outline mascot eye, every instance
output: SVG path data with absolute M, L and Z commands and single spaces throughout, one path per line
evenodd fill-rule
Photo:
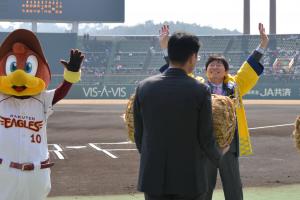
M 32 55 L 28 57 L 26 62 L 24 70 L 25 72 L 34 76 L 35 76 L 38 68 L 38 61 L 36 57 L 37 56 Z
M 6 61 L 6 75 L 8 75 L 15 71 L 16 69 L 17 71 L 17 66 L 16 57 L 14 55 L 10 55 L 10 57 L 9 55 Z
M 25 72 L 27 73 L 31 73 L 32 71 L 32 63 L 28 62 L 27 61 L 25 68 Z

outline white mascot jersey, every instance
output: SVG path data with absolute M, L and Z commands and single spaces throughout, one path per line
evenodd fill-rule
M 41 94 L 24 99 L 19 99 L 0 93 L 0 159 L 2 159 L 2 164 L 0 164 L 0 187 L 1 189 L 0 200 L 39 200 L 46 199 L 51 187 L 50 176 L 50 168 L 40 169 L 41 163 L 49 158 L 46 129 L 47 125 L 47 119 L 52 113 L 52 102 L 55 90 L 50 90 L 48 91 L 43 91 Z M 24 171 L 10 167 L 10 162 L 23 163 L 34 163 L 34 170 L 30 171 Z M 31 194 L 35 196 L 30 196 Z

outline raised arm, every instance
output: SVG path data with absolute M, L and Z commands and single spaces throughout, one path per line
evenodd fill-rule
M 168 50 L 169 33 L 169 25 L 163 25 L 161 29 L 159 31 L 159 38 L 160 46 L 164 56 L 164 58 L 166 62 L 166 64 L 159 69 L 161 70 L 159 70 L 161 73 L 165 71 L 168 67 L 169 65 L 168 52 L 167 48 Z
M 260 62 L 261 59 L 264 54 L 269 42 L 269 39 L 266 33 L 265 34 L 265 29 L 262 23 L 259 23 L 260 40 L 260 44 L 259 45 L 248 58 L 242 65 L 235 76 L 233 78 L 234 80 L 237 84 L 239 88 L 240 92 L 242 96 L 248 93 L 256 84 L 259 78 L 259 77 L 263 72 L 264 68 L 262 64 Z
M 83 57 L 82 52 L 77 49 L 75 50 L 72 49 L 70 52 L 70 59 L 68 62 L 64 60 L 61 60 L 62 65 L 63 63 L 64 69 L 64 81 L 56 88 L 52 104 L 53 105 L 55 104 L 62 99 L 67 95 L 73 83 L 77 83 L 80 79 L 81 76 L 80 69 L 84 56 Z

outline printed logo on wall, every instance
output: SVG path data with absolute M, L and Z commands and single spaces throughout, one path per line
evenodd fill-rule
M 126 98 L 127 96 L 126 87 L 110 87 L 104 86 L 103 88 L 93 87 L 84 87 L 82 88 L 84 93 L 85 98 L 94 97 L 98 97 L 103 98 L 107 97 L 108 98 Z
M 260 88 L 252 90 L 247 94 L 250 95 L 251 95 L 263 97 L 291 97 L 292 95 L 292 89 L 290 88 Z

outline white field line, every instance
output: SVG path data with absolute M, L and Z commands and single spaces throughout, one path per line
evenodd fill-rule
M 115 158 L 119 158 L 116 156 L 104 149 L 102 149 L 95 145 L 95 143 L 89 143 L 90 146 L 98 151 L 100 151 L 106 154 L 112 158 L 117 159 Z
M 87 146 L 67 146 L 64 148 L 71 149 L 80 149 L 87 148 Z
M 111 151 L 135 151 L 138 149 L 106 149 L 104 150 Z
M 115 145 L 120 144 L 134 144 L 134 143 L 127 141 L 126 142 L 122 142 L 110 143 L 92 143 L 95 144 L 105 144 L 112 145 L 117 144 Z
M 50 150 L 50 152 L 54 152 L 60 160 L 64 160 L 65 159 L 61 152 L 63 151 L 61 147 L 57 144 L 49 144 L 54 146 L 56 150 Z
M 57 156 L 60 160 L 64 160 L 64 156 L 59 152 L 61 151 L 55 151 L 57 150 L 53 151 Z
M 262 129 L 273 128 L 280 127 L 291 126 L 295 124 L 293 123 L 289 124 L 286 124 L 274 125 L 259 127 L 249 128 L 249 130 L 253 130 Z

